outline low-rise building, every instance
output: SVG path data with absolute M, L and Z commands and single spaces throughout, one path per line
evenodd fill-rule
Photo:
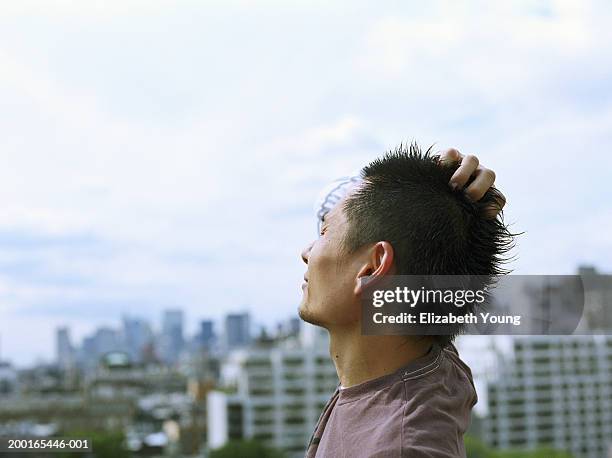
M 612 336 L 527 336 L 515 338 L 513 342 L 514 356 L 500 368 L 498 375 L 488 386 L 488 419 L 483 422 L 484 438 L 489 445 L 498 448 L 532 448 L 538 446 L 547 446 L 571 452 L 576 458 L 598 458 L 606 456 L 612 443 Z
M 214 449 L 233 439 L 253 438 L 285 451 L 291 456 L 303 456 L 307 444 L 316 422 L 323 408 L 338 384 L 335 368 L 330 359 L 326 339 L 319 330 L 309 329 L 319 335 L 313 339 L 290 339 L 263 346 L 238 350 L 231 353 L 223 369 L 223 380 L 227 391 L 214 391 L 208 394 L 208 446 Z

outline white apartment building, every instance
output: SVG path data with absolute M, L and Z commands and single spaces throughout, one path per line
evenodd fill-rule
M 514 357 L 501 366 L 496 379 L 488 384 L 488 402 L 489 416 L 483 423 L 485 441 L 494 448 L 529 448 L 539 446 L 547 446 L 571 452 L 575 458 L 601 458 L 607 455 L 612 446 L 612 336 L 525 336 L 513 338 Z
M 335 368 L 330 359 L 326 335 L 315 329 L 307 329 L 316 336 L 304 337 L 273 344 L 268 347 L 254 347 L 233 351 L 222 368 L 224 384 L 233 391 L 228 392 L 214 391 L 208 394 L 208 445 L 212 450 L 233 439 L 253 438 L 277 448 L 285 450 L 289 456 L 303 456 L 309 439 L 320 413 L 338 384 Z

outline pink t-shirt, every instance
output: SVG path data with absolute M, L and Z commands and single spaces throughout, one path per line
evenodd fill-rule
M 436 344 L 425 356 L 414 361 L 394 373 L 350 387 L 336 390 L 320 416 L 306 453 L 306 458 L 343 458 L 380 457 L 433 458 L 466 457 L 463 436 L 469 425 L 471 410 L 477 400 L 470 369 L 460 358 L 455 347 L 451 344 L 442 349 Z

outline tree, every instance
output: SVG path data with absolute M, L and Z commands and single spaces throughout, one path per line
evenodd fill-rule
M 209 457 L 212 458 L 285 458 L 285 454 L 279 450 L 268 447 L 261 443 L 255 440 L 244 440 L 240 441 L 231 441 L 222 447 L 211 451 Z
M 76 431 L 65 434 L 65 437 L 86 438 L 91 441 L 92 452 L 80 453 L 70 452 L 54 454 L 57 458 L 75 458 L 79 457 L 108 458 L 128 458 L 132 456 L 130 451 L 125 448 L 125 439 L 123 433 L 119 432 L 104 432 L 82 431 Z
M 518 450 L 514 449 L 508 450 L 496 450 L 490 448 L 474 437 L 470 436 L 465 437 L 466 454 L 468 458 L 572 458 L 571 453 L 555 450 L 548 447 L 539 447 L 535 449 L 523 450 Z

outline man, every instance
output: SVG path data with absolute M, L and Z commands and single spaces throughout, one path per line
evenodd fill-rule
M 480 166 L 476 157 L 449 150 L 439 157 L 420 151 L 416 145 L 399 148 L 366 166 L 359 177 L 343 180 L 335 184 L 323 201 L 320 212 L 320 236 L 303 251 L 302 258 L 307 265 L 299 313 L 302 319 L 327 329 L 330 336 L 330 354 L 336 366 L 340 384 L 321 415 L 307 449 L 306 458 L 363 457 L 465 457 L 463 435 L 469 425 L 471 409 L 477 400 L 470 369 L 460 360 L 452 341 L 454 336 L 363 335 L 361 331 L 361 294 L 365 278 L 373 279 L 389 275 L 448 275 L 463 274 L 496 275 L 503 272 L 500 265 L 511 243 L 511 235 L 498 215 L 506 200 L 493 186 L 494 172 Z

